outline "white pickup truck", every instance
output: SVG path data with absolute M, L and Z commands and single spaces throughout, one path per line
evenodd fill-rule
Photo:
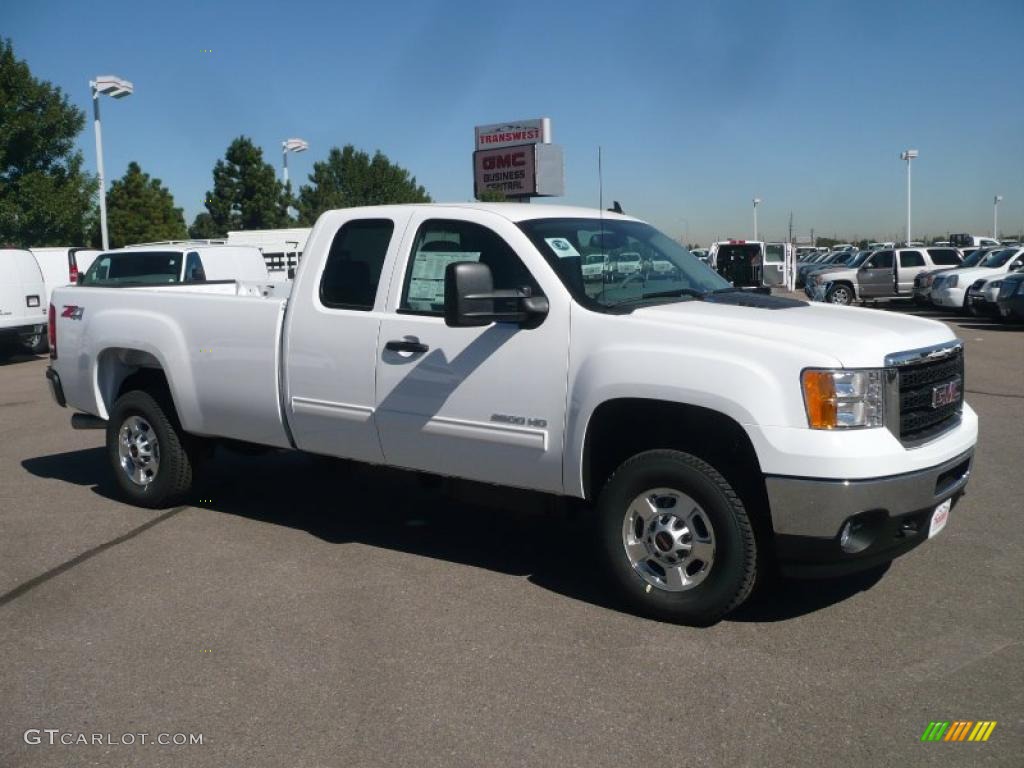
M 218 438 L 383 464 L 582 500 L 589 516 L 567 548 L 587 547 L 593 534 L 594 572 L 605 575 L 635 611 L 686 623 L 711 623 L 744 601 L 767 564 L 778 562 L 787 572 L 817 576 L 884 564 L 940 531 L 968 481 L 977 434 L 977 416 L 963 400 L 963 346 L 938 322 L 864 309 L 826 306 L 736 289 L 666 235 L 631 217 L 578 208 L 513 204 L 370 206 L 324 213 L 313 228 L 289 298 L 196 293 L 188 284 L 147 288 L 62 287 L 54 293 L 49 382 L 57 403 L 77 409 L 73 425 L 104 427 L 110 464 L 124 497 L 157 508 L 188 497 L 195 468 Z M 610 257 L 642 251 L 674 264 L 672 280 L 585 283 L 581 255 L 596 233 Z

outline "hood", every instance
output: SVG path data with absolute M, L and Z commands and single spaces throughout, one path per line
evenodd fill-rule
M 958 285 L 962 286 L 971 284 L 976 280 L 980 278 L 993 278 L 1005 273 L 1007 270 L 1003 267 L 976 267 L 964 269 L 958 269 L 954 272 L 958 277 Z
M 640 308 L 632 312 L 635 317 L 658 324 L 678 324 L 680 328 L 696 326 L 710 332 L 766 339 L 776 344 L 787 343 L 795 347 L 834 357 L 843 367 L 881 367 L 887 354 L 940 344 L 957 338 L 948 327 L 937 321 L 874 309 L 837 306 L 816 303 L 781 309 L 728 305 L 694 300 Z

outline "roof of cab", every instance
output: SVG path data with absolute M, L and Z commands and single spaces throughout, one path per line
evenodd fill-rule
M 634 217 L 588 207 L 547 204 L 515 203 L 434 203 L 367 206 L 365 212 L 385 213 L 389 210 L 407 210 L 411 208 L 422 208 L 440 211 L 447 209 L 468 209 L 489 212 L 503 217 L 513 222 L 549 218 L 580 218 L 593 219 L 602 218 L 610 220 L 639 221 Z M 329 213 L 347 213 L 359 209 L 348 208 L 329 211 Z

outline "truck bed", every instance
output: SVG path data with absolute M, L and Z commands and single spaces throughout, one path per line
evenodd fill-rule
M 279 379 L 280 342 L 286 298 L 239 294 L 233 282 L 216 289 L 214 285 L 158 286 L 139 288 L 68 287 L 55 290 L 53 302 L 56 309 L 59 356 L 55 361 L 69 406 L 105 419 L 118 394 L 109 383 L 117 369 L 159 367 L 164 371 L 183 427 L 189 432 L 283 447 L 290 445 L 282 416 Z M 77 319 L 68 307 L 81 309 Z M 145 303 L 138 301 L 142 292 L 147 294 Z

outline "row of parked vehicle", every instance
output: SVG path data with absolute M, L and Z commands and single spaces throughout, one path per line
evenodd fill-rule
M 1020 293 L 1024 278 L 1024 247 L 1015 243 L 981 247 L 926 246 L 834 250 L 824 254 L 806 255 L 798 265 L 797 285 L 813 300 L 843 305 L 892 298 L 912 299 L 915 303 L 951 309 L 979 316 L 1024 319 L 1024 294 Z
M 268 272 L 264 255 L 258 247 L 215 244 L 198 241 L 182 241 L 131 246 L 110 251 L 71 247 L 28 249 L 0 248 L 0 342 L 19 344 L 33 354 L 42 354 L 48 350 L 47 329 L 51 321 L 47 312 L 53 289 L 69 285 L 116 287 L 192 283 L 203 292 L 269 296 L 287 294 L 288 281 L 283 272 L 275 274 Z

